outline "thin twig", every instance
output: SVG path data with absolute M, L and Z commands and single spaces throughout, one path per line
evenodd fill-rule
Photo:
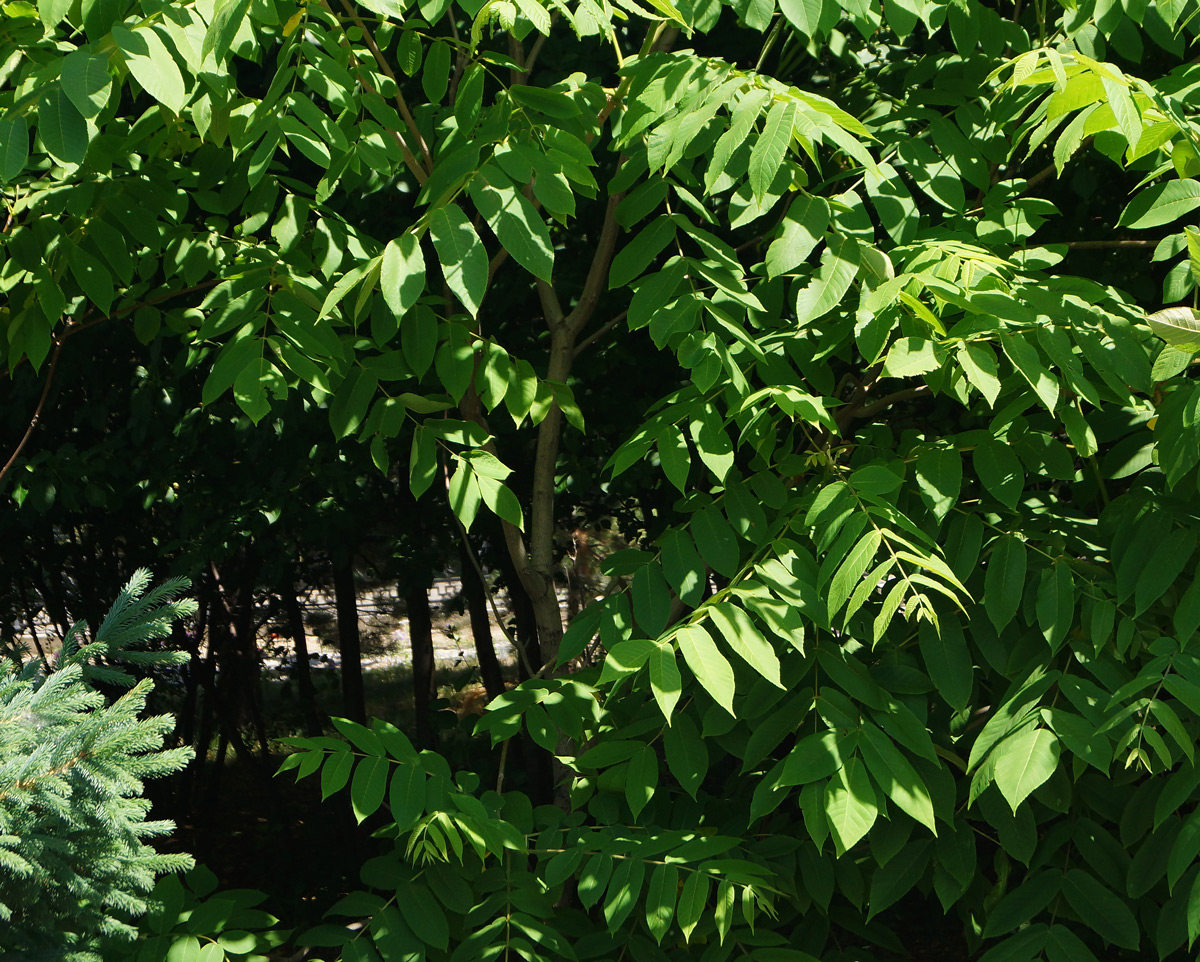
M 66 340 L 71 336 L 105 321 L 118 319 L 146 306 L 152 306 L 178 296 L 215 286 L 219 279 L 213 280 L 175 291 L 166 292 L 158 296 L 134 303 L 114 313 L 86 320 L 87 314 L 80 321 L 68 323 L 60 333 L 54 337 L 55 346 L 45 384 L 34 413 L 21 440 L 0 472 L 0 482 L 6 476 L 28 442 L 35 430 L 46 402 L 60 355 Z M 11 376 L 11 367 L 7 373 Z
M 489 262 L 487 283 L 489 289 L 498 270 L 508 258 L 509 254 L 507 248 L 501 247 Z
M 1044 181 L 1056 175 L 1058 169 L 1056 163 L 1051 163 L 1027 179 L 1025 187 L 1023 192 L 1029 191 Z
M 505 739 L 502 745 L 496 788 L 497 794 L 501 794 L 503 790 L 503 784 L 505 775 L 508 750 L 511 739 Z
M 217 277 L 185 288 L 164 292 L 156 296 L 139 301 L 125 307 L 114 313 L 89 319 L 86 316 L 78 322 L 69 325 L 63 333 L 63 338 L 75 334 L 109 320 L 117 320 L 145 307 L 153 306 L 175 298 L 211 288 L 222 282 L 223 278 Z
M 183 295 L 211 288 L 222 282 L 222 278 L 216 277 L 209 280 L 181 289 L 166 291 L 158 295 L 138 301 L 110 314 L 93 317 L 94 309 L 89 309 L 76 321 L 69 321 L 58 337 L 64 339 L 107 321 L 120 319 L 142 308 L 156 305 Z M 7 373 L 11 375 L 11 367 Z
M 1049 178 L 1056 176 L 1058 169 L 1056 163 L 1051 163 L 1034 174 L 1027 179 L 1026 184 L 1021 193 L 1027 192 Z M 1090 135 L 1083 139 L 1077 149 L 1086 147 L 1094 141 L 1094 136 Z
M 1154 248 L 1161 242 L 1158 240 L 1124 239 L 1122 240 L 1089 240 L 1069 241 L 1061 245 L 1073 249 L 1110 249 L 1133 248 Z M 1045 244 L 1046 247 L 1059 246 L 1052 244 Z
M 774 45 L 780 33 L 782 21 L 776 14 L 773 18 L 774 22 L 764 43 L 754 68 L 755 73 L 762 73 L 762 67 L 769 52 Z
M 519 66 L 519 70 L 510 71 L 511 84 L 527 84 L 531 74 L 548 37 L 548 34 L 538 34 L 534 41 L 528 54 L 524 53 L 522 45 L 515 37 L 510 38 L 510 56 Z M 551 12 L 550 28 L 552 31 L 559 18 L 561 12 L 557 9 Z
M 532 46 L 523 64 L 522 83 L 527 83 L 547 39 L 547 35 L 539 34 Z M 559 10 L 554 10 L 551 14 L 551 30 L 559 16 Z
M 8 211 L 4 225 L 0 233 L 7 234 L 9 231 L 15 219 L 15 211 L 20 199 L 19 194 L 19 188 L 14 188 L 13 203 L 8 207 Z
M 626 309 L 615 316 L 587 337 L 577 344 L 572 353 L 573 358 L 576 357 L 627 318 L 629 312 Z
M 65 340 L 62 336 L 56 339 L 56 344 L 43 388 L 33 415 L 22 438 L 5 465 L 0 470 L 0 482 L 7 475 L 34 432 L 38 423 L 50 390 L 57 365 Z

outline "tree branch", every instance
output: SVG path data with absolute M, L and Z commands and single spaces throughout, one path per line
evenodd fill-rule
M 490 287 L 498 270 L 508 258 L 510 252 L 505 248 L 501 247 L 489 262 L 486 292 Z
M 1027 192 L 1046 180 L 1056 176 L 1057 170 L 1057 164 L 1051 163 L 1027 179 L 1025 187 L 1022 193 Z
M 563 415 L 558 403 L 551 403 L 545 416 L 539 424 L 531 483 L 531 502 L 529 530 L 529 565 L 543 582 L 543 590 L 553 602 L 558 621 L 558 637 L 542 639 L 543 657 L 551 661 L 556 660 L 561 631 L 561 616 L 558 612 L 553 579 L 553 537 L 555 526 L 554 516 L 557 458 L 563 426 Z M 552 329 L 550 356 L 546 379 L 565 383 L 570 371 L 574 338 L 565 324 Z M 547 595 L 543 595 L 543 603 L 549 604 Z M 539 637 L 543 626 L 539 623 Z
M 552 403 L 538 427 L 531 486 L 528 544 L 514 526 L 504 524 L 505 539 L 511 558 L 532 602 L 542 654 L 551 668 L 556 661 L 563 629 L 554 586 L 553 564 L 555 516 L 555 486 L 558 454 L 564 418 L 558 403 Z M 550 356 L 545 380 L 566 383 L 575 355 L 575 340 L 594 314 L 606 286 L 619 231 L 614 213 L 623 195 L 617 194 L 609 196 L 594 254 L 578 301 L 566 315 L 552 282 L 537 280 L 538 295 L 550 333 Z M 646 39 L 648 50 L 665 37 L 673 40 L 676 32 L 659 24 Z M 463 416 L 483 419 L 483 413 L 476 397 L 472 403 L 468 389 Z M 619 95 L 611 96 L 598 125 L 619 100 Z M 502 260 L 493 260 L 493 267 L 498 268 Z
M 70 336 L 109 320 L 116 320 L 126 316 L 144 307 L 153 306 L 187 294 L 209 289 L 222 282 L 223 278 L 216 277 L 182 289 L 163 292 L 158 295 L 136 302 L 110 314 L 90 319 L 85 315 L 80 321 L 69 324 L 62 333 L 63 338 Z
M 13 203 L 9 205 L 7 215 L 2 229 L 0 229 L 0 233 L 7 234 L 11 228 L 15 218 L 16 207 L 19 201 L 19 187 L 15 187 L 14 192 Z
M 509 56 L 520 68 L 510 71 L 510 83 L 514 85 L 527 83 L 547 39 L 547 35 L 538 33 L 528 54 L 524 53 L 523 43 L 510 35 L 509 46 Z M 560 11 L 556 9 L 551 11 L 550 20 L 551 31 L 560 17 Z
M 845 406 L 838 410 L 834 417 L 840 436 L 844 437 L 850 425 L 858 416 L 874 383 L 882 369 L 882 363 L 873 366 L 856 386 L 854 393 Z
M 500 521 L 506 547 L 519 578 L 528 593 L 543 589 L 540 573 L 532 571 L 529 552 L 520 529 L 510 522 L 501 518 Z M 477 424 L 491 437 L 492 435 L 479 397 L 472 382 L 467 389 L 459 403 L 459 411 L 465 419 Z M 494 440 L 489 440 L 481 448 L 494 456 L 499 457 Z
M 576 357 L 627 318 L 629 311 L 623 310 L 575 346 L 572 353 L 572 358 Z
M 524 61 L 522 74 L 520 82 L 523 84 L 527 83 L 547 39 L 547 35 L 538 34 L 529 52 Z M 551 12 L 551 30 L 557 21 L 560 14 L 557 8 Z
M 1160 240 L 1126 239 L 1116 240 L 1081 240 L 1064 242 L 1063 246 L 1076 250 L 1091 249 L 1154 248 L 1159 244 Z M 1047 247 L 1056 246 L 1052 244 L 1046 244 Z
M 876 366 L 859 386 L 850 402 L 835 415 L 835 420 L 838 425 L 840 436 L 845 437 L 851 425 L 858 419 L 871 417 L 891 406 L 906 400 L 923 397 L 931 393 L 927 384 L 921 384 L 898 390 L 868 404 L 864 403 L 870 388 L 877 377 L 880 366 Z
M 616 194 L 609 197 L 597 246 L 579 300 L 565 320 L 565 325 L 572 338 L 576 337 L 591 318 L 607 285 L 608 275 L 616 245 L 619 228 L 615 219 L 616 209 L 624 195 Z
M 889 407 L 902 401 L 925 396 L 931 392 L 927 384 L 923 384 L 899 390 L 883 397 L 874 402 L 859 409 L 855 415 L 856 419 L 870 417 Z
M 539 278 L 536 283 L 538 293 L 547 326 L 552 332 L 559 328 L 563 323 L 564 315 L 560 300 L 552 284 Z
M 395 74 L 375 40 L 373 34 L 367 27 L 349 0 L 341 0 L 341 5 L 362 33 L 364 42 L 370 51 L 378 67 L 392 82 L 396 89 L 393 99 L 403 120 L 430 170 L 432 169 L 432 160 L 429 149 L 422 136 L 404 98 Z M 391 134 L 401 148 L 407 166 L 419 183 L 424 184 L 428 177 L 428 172 L 423 168 L 406 141 L 398 131 L 390 130 Z M 377 91 L 367 78 L 359 77 L 360 81 L 367 92 L 379 95 Z M 336 19 L 326 0 L 321 0 L 323 4 Z
M 47 373 L 45 382 L 34 412 L 24 434 L 13 453 L 0 471 L 0 482 L 7 475 L 34 432 L 39 421 L 52 384 L 54 375 L 65 340 L 62 336 L 56 339 L 56 344 Z
M 484 571 L 466 530 L 458 516 L 451 509 L 450 514 L 456 527 L 464 553 L 479 579 L 498 627 L 523 664 L 530 677 L 537 677 L 538 673 L 529 662 L 527 653 L 519 641 L 508 628 L 501 615 Z M 442 469 L 445 486 L 448 492 L 450 481 L 448 470 L 443 460 Z M 477 395 L 474 402 L 478 404 Z
M 54 337 L 55 346 L 41 395 L 25 432 L 13 453 L 0 471 L 0 482 L 6 476 L 34 433 L 45 405 L 63 347 L 68 337 L 108 320 L 118 319 L 146 306 L 151 306 L 182 295 L 215 286 L 220 279 L 211 280 L 176 291 L 166 292 L 158 296 L 137 302 L 114 313 L 89 320 L 85 319 L 75 322 L 68 322 L 62 331 Z M 8 372 L 11 377 L 11 367 Z
M 1040 170 L 1028 178 L 1026 184 L 1021 193 L 1025 193 L 1038 185 L 1044 181 L 1057 175 L 1057 164 L 1051 163 Z M 1080 143 L 1080 148 L 1088 146 L 1094 140 L 1094 136 L 1088 136 Z

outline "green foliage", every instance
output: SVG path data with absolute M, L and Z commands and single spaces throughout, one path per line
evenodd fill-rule
M 258 907 L 266 897 L 264 893 L 250 889 L 218 890 L 216 877 L 202 865 L 182 874 L 165 875 L 158 880 L 146 901 L 152 906 L 141 926 L 140 937 L 135 941 L 111 939 L 102 944 L 101 957 L 107 962 L 160 962 L 165 959 L 196 960 L 200 962 L 266 962 L 270 951 L 284 943 L 289 933 L 278 926 L 279 919 Z
M 345 959 L 575 958 L 829 960 L 900 952 L 903 908 L 954 914 L 968 949 L 996 960 L 1086 960 L 1115 949 L 1183 958 L 1200 934 L 1197 737 L 1200 721 L 1198 522 L 1200 392 L 1190 374 L 1200 313 L 1182 302 L 1200 279 L 1200 141 L 1194 115 L 1196 1 L 991 8 L 979 2 L 783 0 L 669 3 L 362 3 L 363 9 L 273 0 L 167 3 L 6 4 L 0 157 L 12 222 L 4 247 L 5 363 L 36 367 L 94 322 L 138 316 L 142 341 L 179 337 L 209 406 L 228 394 L 255 425 L 296 395 L 327 413 L 334 437 L 363 439 L 385 473 L 398 453 L 414 497 L 442 490 L 464 530 L 489 512 L 499 518 L 551 664 L 492 704 L 479 729 L 504 748 L 496 792 L 385 726 L 340 725 L 347 740 L 300 740 L 285 766 L 350 802 L 389 844 L 323 926 L 300 937 Z M 607 560 L 608 591 L 561 636 L 553 584 L 554 497 L 572 482 L 559 469 L 560 441 L 589 430 L 605 387 L 574 359 L 622 330 L 616 356 L 650 356 L 668 385 L 608 459 L 607 484 L 647 487 L 641 545 Z M 563 804 L 539 807 L 501 783 L 518 732 L 559 758 Z M 524 489 L 506 441 L 508 419 L 537 451 Z M 1085 203 L 1100 178 L 1130 188 L 1122 213 Z M 599 640 L 602 666 L 577 663 Z
M 150 574 L 139 570 L 110 610 L 93 644 L 77 644 L 87 626 L 76 625 L 53 670 L 39 661 L 0 661 L 0 914 L 4 919 L 0 958 L 95 959 L 100 936 L 128 940 L 137 932 L 133 923 L 146 911 L 156 876 L 192 866 L 188 855 L 157 854 L 147 841 L 174 830 L 173 822 L 147 819 L 150 803 L 142 797 L 143 781 L 179 770 L 191 756 L 190 748 L 162 749 L 164 738 L 175 726 L 170 716 L 141 717 L 152 683 L 147 679 L 136 682 L 122 668 L 95 660 L 118 657 L 127 664 L 164 662 L 162 654 L 133 649 L 167 634 L 173 621 L 194 611 L 194 604 L 173 598 L 188 583 L 178 579 L 143 594 Z M 100 681 L 121 683 L 129 690 L 111 703 L 93 686 Z

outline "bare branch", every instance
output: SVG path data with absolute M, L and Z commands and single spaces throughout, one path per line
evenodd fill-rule
M 547 35 L 538 34 L 535 39 L 528 54 L 524 54 L 523 45 L 514 38 L 510 38 L 510 56 L 521 68 L 510 72 L 511 84 L 527 84 L 529 79 L 547 39 Z M 556 9 L 551 12 L 550 26 L 552 31 L 560 16 L 560 11 Z
M 1115 240 L 1081 240 L 1064 242 L 1063 246 L 1076 250 L 1091 249 L 1154 248 L 1159 244 L 1159 240 L 1127 239 L 1119 239 Z M 1052 244 L 1046 244 L 1047 247 L 1056 246 Z
M 508 258 L 509 254 L 508 250 L 502 247 L 497 252 L 490 260 L 488 269 L 487 286 L 485 290 L 489 289 L 496 274 L 499 269 Z
M 486 576 L 474 547 L 463 524 L 452 510 L 450 513 L 464 549 L 464 553 L 479 579 L 492 612 L 500 631 L 523 663 L 526 670 L 531 677 L 537 677 L 537 672 L 530 663 L 524 648 L 508 628 L 499 610 Z M 448 469 L 443 461 L 442 467 L 445 486 L 448 492 L 450 482 Z M 477 396 L 474 401 L 478 404 Z
M 856 416 L 860 418 L 870 417 L 891 406 L 906 400 L 922 397 L 930 394 L 930 390 L 927 384 L 922 384 L 899 390 L 887 395 L 870 404 L 863 407 L 858 411 Z
M 619 229 L 615 219 L 616 209 L 624 195 L 616 194 L 609 197 L 597 246 L 579 300 L 565 320 L 565 324 L 573 339 L 579 334 L 591 318 L 607 285 L 608 275 L 616 245 Z
M 855 392 L 845 406 L 841 408 L 833 415 L 839 430 L 839 435 L 845 436 L 851 423 L 858 417 L 867 397 L 879 374 L 882 369 L 882 364 L 875 364 L 865 375 L 861 381 L 856 385 Z
M 1046 180 L 1055 176 L 1057 172 L 1057 165 L 1052 163 L 1048 165 L 1027 179 L 1025 188 L 1023 192 L 1027 192 Z
M 64 337 L 59 337 L 56 344 L 47 373 L 45 382 L 34 412 L 24 434 L 13 453 L 0 471 L 0 482 L 7 475 L 33 434 L 38 424 L 53 381 L 54 375 L 64 342 Z
M 523 64 L 522 83 L 527 83 L 547 39 L 547 36 L 539 34 L 532 46 Z M 560 14 L 558 10 L 554 10 L 551 14 L 551 27 L 552 29 Z
M 552 331 L 556 330 L 564 321 L 564 315 L 560 300 L 552 284 L 539 278 L 536 283 L 539 296 L 547 326 Z
M 625 310 L 615 316 L 575 346 L 571 357 L 578 357 L 582 352 L 605 336 L 611 330 L 627 318 L 629 312 Z

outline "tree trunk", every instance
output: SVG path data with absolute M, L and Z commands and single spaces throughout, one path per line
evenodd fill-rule
M 42 605 L 57 635 L 60 642 L 64 640 L 70 626 L 68 614 L 61 596 L 47 584 L 46 579 L 35 569 L 30 575 L 41 599 Z M 76 639 L 80 644 L 86 643 L 87 639 Z M 92 625 L 88 627 L 94 632 L 97 626 Z
M 556 590 L 554 551 L 556 467 L 564 420 L 563 413 L 557 404 L 553 404 L 540 424 L 531 491 L 530 534 L 528 554 L 517 570 L 529 596 L 536 623 L 541 659 L 533 668 L 540 671 L 544 663 L 556 663 L 563 632 L 563 621 Z M 576 336 L 567 322 L 561 321 L 551 328 L 551 343 L 547 380 L 567 382 Z
M 210 642 L 217 650 L 217 673 L 214 690 L 220 737 L 232 745 L 238 757 L 250 765 L 254 764 L 253 754 L 242 737 L 240 727 L 247 715 L 254 717 L 250 689 L 256 679 L 251 670 L 257 668 L 257 656 L 252 632 L 253 614 L 253 577 L 250 564 L 243 559 L 243 567 L 237 591 L 231 594 L 228 586 L 214 570 L 215 593 L 219 603 L 213 609 L 214 618 L 210 626 Z
M 195 725 L 195 715 L 200 665 L 199 645 L 201 636 L 196 632 L 197 622 L 193 623 L 190 629 L 180 620 L 172 624 L 172 648 L 189 653 L 189 661 L 183 670 L 185 690 L 183 704 L 177 716 L 176 736 L 178 743 L 188 745 L 192 743 Z
M 335 556 L 333 562 L 333 576 L 336 602 L 343 702 L 343 710 L 347 718 L 362 723 L 366 721 L 356 589 L 351 556 L 347 554 L 343 559 Z
M 288 625 L 288 631 L 293 640 L 296 658 L 296 677 L 300 710 L 308 736 L 318 736 L 322 730 L 320 712 L 317 705 L 311 672 L 310 658 L 302 611 L 296 592 L 294 571 L 289 569 L 280 588 L 280 595 Z
M 416 716 L 417 745 L 422 748 L 435 748 L 435 736 L 429 707 L 435 695 L 434 676 L 435 661 L 432 634 L 432 620 L 427 587 L 413 587 L 405 593 L 409 622 L 409 631 L 412 656 L 412 677 L 414 689 L 414 704 Z
M 261 700 L 261 657 L 257 642 L 254 592 L 260 565 L 256 555 L 246 552 L 235 602 L 233 625 L 236 648 L 236 666 L 238 686 L 237 701 L 252 725 L 259 744 L 260 757 L 265 764 L 269 754 Z M 237 749 L 239 734 L 230 732 Z M 235 728 L 238 717 L 234 714 Z
M 501 522 L 513 577 L 507 578 L 515 612 L 520 623 L 518 594 L 525 593 L 535 628 L 532 644 L 525 650 L 528 657 L 536 647 L 538 656 L 528 658 L 528 672 L 555 671 L 564 628 L 556 591 L 554 552 L 556 470 L 564 416 L 557 402 L 551 404 L 538 429 L 531 485 L 528 538 L 510 521 Z M 567 383 L 579 335 L 591 319 L 607 285 L 609 271 L 619 234 L 616 213 L 623 194 L 611 194 L 585 282 L 574 307 L 566 314 L 551 281 L 537 280 L 537 288 L 550 338 L 546 381 Z M 569 772 L 557 761 L 552 765 L 555 802 L 568 811 Z M 467 391 L 460 406 L 465 417 L 487 426 L 475 392 Z M 570 754 L 570 746 L 564 736 L 560 754 Z
M 490 700 L 497 697 L 505 691 L 505 684 L 501 667 L 496 655 L 491 635 L 485 586 L 477 571 L 467 543 L 460 541 L 461 582 L 467 606 L 479 666 L 484 686 Z
M 42 662 L 48 664 L 45 650 L 42 644 L 36 628 L 36 613 L 22 593 L 22 597 L 28 632 Z
M 238 627 L 246 619 L 240 610 L 242 602 L 225 591 L 214 569 L 212 603 L 208 637 L 210 660 L 215 653 L 215 668 L 205 695 L 205 711 L 200 730 L 200 744 L 197 749 L 197 761 L 201 761 L 211 741 L 214 721 L 218 739 L 217 757 L 202 793 L 204 799 L 200 813 L 200 819 L 210 820 L 216 816 L 220 796 L 219 787 L 228 747 L 232 746 L 239 760 L 264 777 L 264 788 L 269 791 L 274 788 L 242 737 L 239 727 L 243 712 L 246 678 L 245 656 L 241 648 L 242 640 L 238 635 Z
M 209 631 L 216 602 L 215 589 L 209 572 L 203 570 L 196 584 L 198 603 L 198 609 L 194 643 L 195 649 L 189 668 L 190 709 L 185 718 L 188 741 L 194 746 L 195 754 L 185 771 L 177 800 L 181 811 L 190 811 L 194 800 L 198 796 L 212 736 L 216 706 L 216 646 Z M 199 646 L 207 644 L 205 658 L 199 658 Z

